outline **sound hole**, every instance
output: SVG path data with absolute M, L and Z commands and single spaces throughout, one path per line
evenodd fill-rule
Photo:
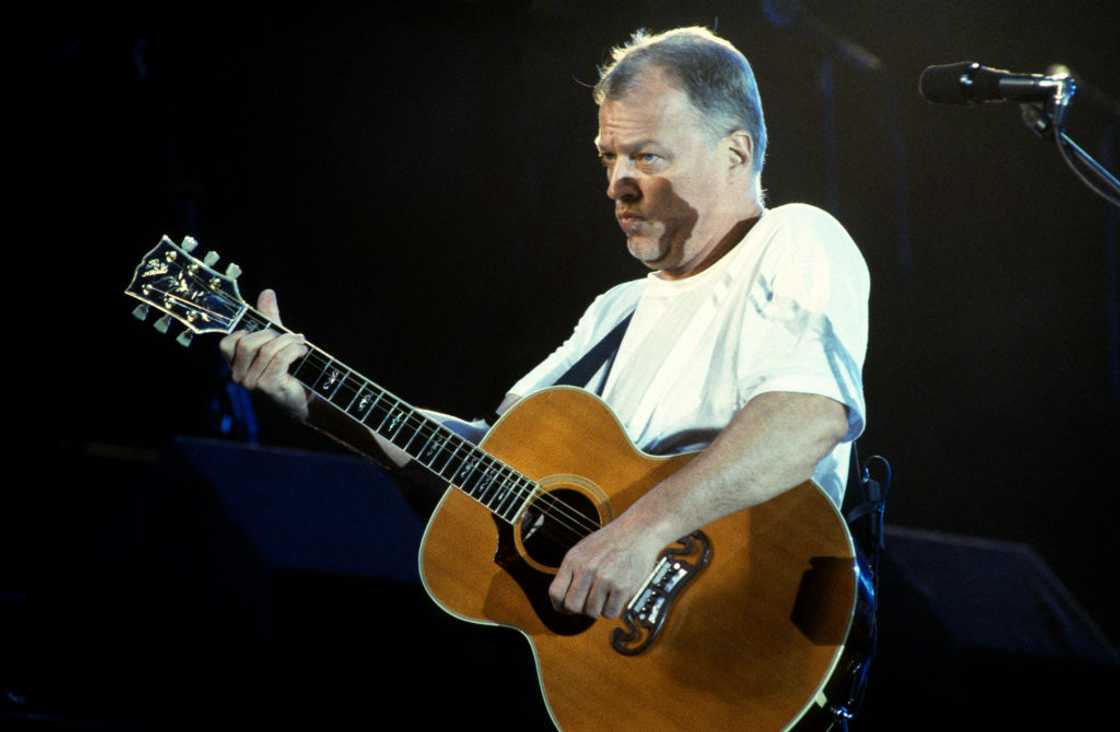
M 540 496 L 524 511 L 519 527 L 521 542 L 528 556 L 538 563 L 547 567 L 558 568 L 569 549 L 600 526 L 598 514 L 594 503 L 582 493 L 569 489 L 558 489 Z

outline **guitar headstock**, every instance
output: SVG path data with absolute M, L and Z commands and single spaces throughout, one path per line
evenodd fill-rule
M 146 319 L 151 306 L 165 314 L 154 323 L 157 330 L 166 333 L 173 317 L 187 327 L 177 340 L 186 347 L 194 334 L 215 333 L 231 333 L 249 307 L 240 296 L 236 281 L 240 271 L 236 264 L 229 264 L 224 275 L 213 269 L 220 255 L 210 251 L 201 261 L 190 253 L 197 247 L 197 242 L 188 235 L 179 246 L 164 235 L 154 248 L 146 254 L 136 269 L 125 294 L 142 302 L 132 313 L 140 320 Z

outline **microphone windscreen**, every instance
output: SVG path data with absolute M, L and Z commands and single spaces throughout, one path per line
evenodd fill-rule
M 952 64 L 928 66 L 922 73 L 919 79 L 919 92 L 923 98 L 933 103 L 954 104 L 967 104 L 970 100 L 965 91 L 965 86 L 961 82 L 962 75 L 968 75 L 975 64 L 971 62 L 960 62 Z

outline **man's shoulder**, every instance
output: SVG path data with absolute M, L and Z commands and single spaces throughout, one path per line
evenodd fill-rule
M 610 313 L 623 313 L 633 310 L 641 296 L 643 290 L 648 279 L 644 277 L 638 279 L 626 281 L 615 285 L 595 298 L 588 310 L 589 313 L 593 312 L 604 316 Z
M 762 221 L 770 220 L 759 266 L 762 277 L 774 287 L 801 292 L 806 304 L 827 296 L 838 288 L 854 293 L 857 300 L 865 300 L 870 290 L 870 272 L 862 252 L 847 231 L 829 212 L 808 204 L 794 203 L 768 210 Z
M 771 257 L 782 259 L 797 255 L 835 259 L 853 264 L 863 263 L 863 257 L 857 245 L 842 224 L 829 212 L 813 205 L 802 203 L 789 203 L 768 210 L 760 223 L 761 235 L 781 241 L 778 247 L 769 247 Z
M 805 203 L 788 203 L 767 210 L 760 223 L 771 229 L 784 229 L 838 231 L 847 233 L 841 223 L 829 212 L 816 206 Z

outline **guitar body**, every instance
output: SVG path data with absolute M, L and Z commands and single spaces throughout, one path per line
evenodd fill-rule
M 546 541 L 548 528 L 529 506 L 514 525 L 498 521 L 489 510 L 459 490 L 449 489 L 429 522 L 420 551 L 420 572 L 429 595 L 447 612 L 468 621 L 520 629 L 534 650 L 543 696 L 556 725 L 563 730 L 640 729 L 644 730 L 789 729 L 815 704 L 841 658 L 857 607 L 857 577 L 853 546 L 844 521 L 828 496 L 808 481 L 759 506 L 727 516 L 704 527 L 711 558 L 663 612 L 663 624 L 641 652 L 619 650 L 616 629 L 626 629 L 623 620 L 595 619 L 554 612 L 546 592 L 568 544 Z M 581 390 L 555 386 L 520 401 L 492 428 L 482 447 L 539 484 L 549 500 L 563 500 L 565 516 L 581 512 L 597 525 L 604 525 L 696 454 L 657 458 L 636 449 L 604 402 Z

